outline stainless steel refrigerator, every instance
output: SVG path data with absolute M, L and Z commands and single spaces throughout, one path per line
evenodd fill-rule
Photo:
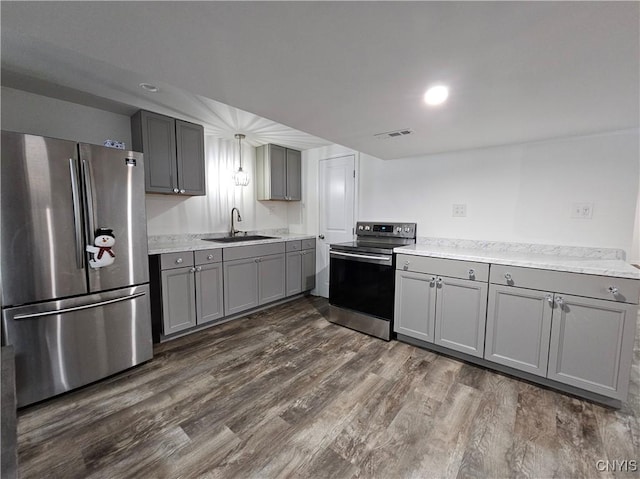
M 3 131 L 1 139 L 1 232 L 2 342 L 14 345 L 18 406 L 24 406 L 95 381 L 153 358 L 149 306 L 148 268 L 143 157 L 140 153 L 68 141 Z

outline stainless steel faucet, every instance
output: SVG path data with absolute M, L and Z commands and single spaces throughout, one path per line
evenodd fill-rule
M 234 214 L 234 210 L 237 214 L 237 221 L 242 223 L 242 219 L 239 211 L 237 207 L 233 207 L 231 211 L 231 227 L 230 236 L 234 236 L 241 232 L 235 228 Z

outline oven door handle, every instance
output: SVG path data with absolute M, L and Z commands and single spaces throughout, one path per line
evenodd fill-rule
M 351 258 L 365 262 L 384 264 L 392 265 L 393 257 L 389 255 L 365 255 L 361 254 L 349 253 L 337 251 L 330 251 L 330 256 L 340 256 L 344 257 Z

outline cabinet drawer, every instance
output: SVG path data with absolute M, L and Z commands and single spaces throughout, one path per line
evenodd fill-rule
M 316 247 L 316 242 L 315 238 L 310 238 L 312 239 L 304 239 L 301 241 L 302 245 L 302 249 L 315 249 Z
M 222 248 L 217 249 L 201 250 L 194 252 L 195 256 L 195 265 L 201 265 L 219 262 L 223 261 L 222 260 Z
M 186 252 L 171 253 L 161 254 L 161 269 L 164 270 L 183 267 L 192 266 L 194 265 L 194 256 L 192 251 L 184 251 Z
M 407 271 L 452 277 L 462 279 L 469 279 L 486 282 L 489 277 L 489 264 L 465 261 L 445 259 L 411 255 L 399 254 L 396 259 L 396 269 Z
M 280 242 L 276 243 L 271 243 L 255 245 L 232 247 L 223 248 L 223 257 L 224 261 L 228 261 L 240 259 L 284 253 L 285 251 L 285 242 Z
M 286 244 L 286 252 L 296 251 L 300 251 L 302 247 L 301 242 L 300 240 L 295 240 L 293 241 L 287 241 Z
M 531 268 L 497 265 L 491 265 L 490 282 L 496 284 L 569 294 L 580 296 L 634 304 L 638 304 L 640 293 L 640 281 L 638 280 L 565 272 L 535 269 Z M 618 293 L 614 295 L 609 291 L 610 287 L 617 288 Z

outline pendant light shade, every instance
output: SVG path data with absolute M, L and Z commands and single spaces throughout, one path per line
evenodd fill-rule
M 233 174 L 235 185 L 238 186 L 247 186 L 249 183 L 249 177 L 247 173 L 243 170 L 242 163 L 242 145 L 241 143 L 245 136 L 244 134 L 235 134 L 235 138 L 238 140 L 239 160 L 239 167 L 237 171 Z

